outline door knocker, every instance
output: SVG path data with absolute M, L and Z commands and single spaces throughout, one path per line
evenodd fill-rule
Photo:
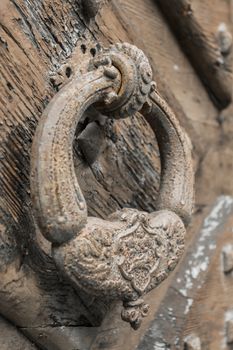
M 51 101 L 45 110 L 39 123 L 33 143 L 31 173 L 31 190 L 35 219 L 44 237 L 52 243 L 52 254 L 58 268 L 78 290 L 82 289 L 90 294 L 111 300 L 118 299 L 123 300 L 122 318 L 130 323 L 133 328 L 137 329 L 148 311 L 148 305 L 142 300 L 143 295 L 161 283 L 176 266 L 184 249 L 185 224 L 190 220 L 193 204 L 193 174 L 190 142 L 168 105 L 160 96 L 152 79 L 152 70 L 144 53 L 135 46 L 126 43 L 115 45 L 103 51 L 89 61 L 79 74 L 63 87 Z M 87 216 L 86 203 L 75 174 L 73 159 L 73 142 L 77 125 L 85 110 L 94 103 L 96 109 L 101 110 L 112 118 L 127 118 L 139 110 L 153 129 L 158 142 L 161 159 L 161 178 L 159 195 L 157 199 L 157 211 L 149 213 L 133 209 L 123 209 L 114 213 L 106 220 Z

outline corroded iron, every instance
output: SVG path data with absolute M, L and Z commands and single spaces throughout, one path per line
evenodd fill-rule
M 135 330 L 139 327 L 142 319 L 147 315 L 149 306 L 143 302 L 142 296 L 161 283 L 176 266 L 184 250 L 185 224 L 190 220 L 193 204 L 193 174 L 190 142 L 166 102 L 160 97 L 152 80 L 152 71 L 148 61 L 143 52 L 134 46 L 127 44 L 117 44 L 102 52 L 98 56 L 86 63 L 85 68 L 80 70 L 83 74 L 78 74 L 55 96 L 46 109 L 39 124 L 33 144 L 32 157 L 31 184 L 32 199 L 35 217 L 42 234 L 52 243 L 52 254 L 58 268 L 78 290 L 82 289 L 90 294 L 110 300 L 119 299 L 123 301 L 122 318 L 130 323 Z M 92 105 L 112 118 L 125 118 L 132 115 L 137 111 L 141 111 L 153 130 L 158 141 L 161 157 L 161 184 L 157 204 L 158 211 L 151 213 L 142 212 L 135 209 L 123 209 L 114 213 L 106 220 L 87 216 L 86 203 L 76 178 L 73 163 L 73 142 L 77 125 L 86 109 Z

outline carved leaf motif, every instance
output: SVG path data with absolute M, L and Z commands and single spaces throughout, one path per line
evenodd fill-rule
M 149 284 L 151 280 L 151 274 L 156 271 L 159 265 L 160 261 L 158 251 L 158 247 L 155 240 L 153 236 L 151 237 L 140 224 L 136 231 L 124 237 L 120 241 L 118 251 L 116 254 L 119 254 L 121 263 L 119 264 L 119 268 L 121 272 L 123 277 L 127 280 L 131 281 L 131 284 L 134 290 L 136 290 L 140 295 L 144 293 Z

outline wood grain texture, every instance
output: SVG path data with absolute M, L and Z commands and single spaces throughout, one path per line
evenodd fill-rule
M 19 331 L 11 324 L 5 319 L 4 318 L 0 316 L 0 346 L 1 350 L 5 350 L 14 349 L 17 343 L 17 350 L 38 350 L 38 348 L 32 343 Z
M 48 0 L 43 1 L 9 0 L 0 0 L 0 157 L 1 161 L 0 176 L 0 223 L 0 256 L 2 268 L 0 272 L 1 310 L 19 326 L 29 338 L 35 339 L 42 347 L 52 349 L 52 344 L 60 339 L 66 350 L 72 349 L 79 336 L 78 325 L 89 325 L 99 321 L 93 318 L 71 287 L 61 280 L 50 257 L 50 247 L 40 234 L 32 219 L 29 186 L 30 148 L 37 123 L 46 105 L 68 78 L 66 68 L 79 65 L 84 55 L 93 56 L 101 44 L 107 46 L 111 43 L 126 41 L 134 43 L 144 50 L 151 60 L 159 90 L 173 108 L 181 122 L 191 137 L 198 168 L 197 179 L 198 183 L 209 159 L 208 148 L 217 146 L 224 130 L 224 138 L 229 136 L 228 130 L 232 114 L 220 124 L 217 110 L 212 104 L 197 76 L 177 44 L 175 39 L 157 8 L 152 0 L 120 2 L 118 8 L 109 2 L 105 1 L 95 20 L 87 20 L 82 14 L 80 3 L 70 0 L 65 2 Z M 150 128 L 139 113 L 132 118 L 113 122 L 109 119 L 104 127 L 105 139 L 103 151 L 98 159 L 92 166 L 88 166 L 75 142 L 75 159 L 76 173 L 88 206 L 89 215 L 105 218 L 111 212 L 125 206 L 129 206 L 150 211 L 154 209 L 154 200 L 158 192 L 160 165 L 157 146 Z M 141 333 L 130 332 L 120 320 L 120 307 L 113 305 L 92 344 L 91 348 L 124 349 L 126 341 L 136 346 L 141 336 L 146 330 L 148 323 L 143 326 Z M 172 280 L 168 280 L 161 288 L 148 296 L 148 300 L 154 305 L 150 315 L 151 321 Z M 212 172 L 210 176 L 201 185 L 197 193 L 208 190 L 209 182 L 213 183 L 213 172 L 219 187 L 217 191 L 213 188 L 211 200 L 218 193 L 222 192 L 221 185 L 222 178 L 217 174 L 218 164 Z M 196 216 L 190 235 L 198 233 L 198 223 L 201 218 Z M 42 312 L 31 314 L 28 310 L 32 306 L 36 309 L 39 304 L 42 308 Z M 203 194 L 202 198 L 198 203 L 204 207 L 210 203 Z M 96 302 L 90 299 L 85 301 L 93 311 Z M 38 249 L 37 239 L 43 247 L 43 251 Z M 89 337 L 96 336 L 93 329 Z M 226 192 L 231 191 L 226 184 Z M 25 286 L 29 289 L 25 296 Z
M 74 2 L 46 1 L 42 2 L 13 1 L 5 0 L 0 3 L 0 26 L 1 112 L 0 116 L 1 160 L 0 186 L 1 190 L 1 279 L 0 285 L 1 297 L 1 312 L 8 317 L 30 337 L 40 344 L 44 343 L 52 326 L 53 330 L 49 340 L 55 344 L 62 333 L 64 341 L 70 338 L 71 326 L 96 324 L 101 321 L 92 317 L 70 285 L 61 280 L 50 256 L 50 247 L 41 236 L 32 220 L 29 185 L 30 152 L 32 140 L 37 123 L 46 105 L 59 88 L 59 78 L 63 82 L 66 77 L 59 73 L 63 63 L 68 63 L 72 59 L 74 64 L 78 65 L 84 54 L 91 58 L 99 48 L 99 44 L 127 40 L 127 34 L 107 6 L 96 22 L 89 26 L 82 14 L 78 3 Z M 154 206 L 154 198 L 157 194 L 159 182 L 159 160 L 156 142 L 152 133 L 142 117 L 138 115 L 131 119 L 113 124 L 111 120 L 105 126 L 106 141 L 103 153 L 97 163 L 90 169 L 79 154 L 77 146 L 75 160 L 78 176 L 81 177 L 90 215 L 104 217 L 116 209 L 126 206 L 132 206 L 152 210 Z M 42 329 L 43 337 L 36 336 L 35 328 Z M 94 308 L 92 299 L 86 297 L 86 302 Z M 39 250 L 37 239 L 41 241 L 44 251 Z M 110 25 L 118 30 L 109 31 Z M 112 164 L 112 172 L 109 171 L 109 164 Z M 145 167 L 151 170 L 144 174 Z M 75 347 L 71 340 L 69 347 Z M 76 47 L 76 55 L 71 55 Z
M 130 350 L 134 349 L 145 350 L 169 348 L 173 350 L 186 349 L 184 344 L 186 337 L 193 334 L 199 337 L 204 349 L 219 350 L 219 341 L 224 342 L 225 327 L 223 322 L 225 312 L 232 309 L 232 301 L 228 294 L 232 292 L 232 274 L 224 275 L 222 268 L 222 249 L 225 244 L 231 244 L 231 236 L 233 201 L 233 197 L 227 196 L 219 197 L 214 205 L 196 214 L 189 233 L 186 252 L 178 267 L 168 279 L 155 291 L 147 295 L 145 299 L 147 303 L 153 303 L 153 307 L 139 332 L 135 332 L 128 327 L 123 327 L 117 316 L 120 312 L 120 305 L 115 305 L 102 324 L 90 349 L 95 350 L 106 348 L 112 350 Z M 212 309 L 208 307 L 209 303 L 208 296 L 210 292 L 211 297 Z M 211 284 L 211 291 L 207 280 L 215 280 L 215 285 Z M 219 319 L 210 315 L 215 313 L 221 315 Z M 211 320 L 211 330 L 205 316 Z M 203 292 L 203 300 L 196 297 Z M 195 314 L 192 319 L 193 309 Z
M 123 23 L 127 23 L 127 29 L 132 38 L 133 42 L 145 52 L 150 58 L 154 73 L 154 76 L 162 95 L 167 99 L 175 111 L 181 123 L 191 138 L 195 153 L 199 159 L 205 153 L 210 143 L 214 143 L 219 133 L 219 126 L 216 119 L 218 112 L 212 103 L 206 91 L 192 66 L 185 55 L 177 44 L 173 34 L 166 23 L 161 13 L 153 0 L 121 0 L 115 3 L 119 15 L 122 19 Z
M 223 53 L 216 37 L 217 31 L 213 32 L 212 27 L 205 22 L 210 21 L 219 10 L 228 7 L 228 13 L 230 13 L 230 3 L 223 2 L 202 1 L 202 6 L 200 1 L 178 0 L 174 1 L 160 0 L 156 1 L 170 25 L 174 33 L 178 39 L 181 47 L 192 63 L 196 71 L 203 83 L 206 87 L 215 104 L 220 108 L 225 108 L 231 102 L 232 92 L 232 62 L 226 59 Z M 213 15 L 209 17 L 209 12 L 213 12 Z M 210 6 L 215 10 L 209 11 Z M 202 19 L 206 16 L 206 20 Z M 221 17 L 218 14 L 218 19 Z
M 208 350 L 229 349 L 226 340 L 226 320 L 232 309 L 232 273 L 224 274 L 222 262 L 222 251 L 227 244 L 232 245 L 232 238 L 231 233 L 232 227 L 233 201 L 233 197 L 227 196 L 219 197 L 212 209 L 203 222 L 203 226 L 193 241 L 179 269 L 176 273 L 166 296 L 160 306 L 145 336 L 142 340 L 137 348 L 139 350 L 149 350 L 153 348 L 168 348 L 172 350 L 184 349 L 188 348 L 187 343 L 191 336 L 197 339 L 202 349 Z
M 227 333 L 227 321 L 233 319 L 232 315 L 233 305 L 232 301 L 233 285 L 233 276 L 232 271 L 224 274 L 223 263 L 223 252 L 227 246 L 232 248 L 232 232 L 233 218 L 232 215 L 229 219 L 225 221 L 224 226 L 220 232 L 216 244 L 215 254 L 211 260 L 205 280 L 201 288 L 200 287 L 195 295 L 195 300 L 193 305 L 190 309 L 183 332 L 183 336 L 184 338 L 191 334 L 197 334 L 200 338 L 201 344 L 203 348 L 208 350 L 217 349 L 226 350 L 231 349 L 232 344 L 228 344 Z M 210 244 L 214 244 L 213 240 Z

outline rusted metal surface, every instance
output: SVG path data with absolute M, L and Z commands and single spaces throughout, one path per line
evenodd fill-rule
M 53 244 L 52 249 L 54 259 L 58 268 L 77 290 L 82 290 L 92 295 L 109 300 L 119 299 L 123 301 L 122 319 L 131 323 L 132 328 L 137 329 L 148 312 L 148 305 L 143 302 L 142 296 L 160 284 L 176 266 L 184 249 L 185 224 L 189 222 L 193 206 L 193 176 L 191 150 L 191 143 L 165 101 L 160 97 L 152 80 L 152 72 L 148 61 L 142 51 L 129 44 L 118 44 L 106 50 L 93 59 L 84 63 L 75 76 L 54 98 L 44 112 L 35 135 L 32 151 L 31 189 L 35 217 L 42 234 Z M 86 109 L 92 105 L 116 119 L 129 117 L 140 109 L 157 137 L 161 158 L 161 182 L 157 205 L 158 211 L 151 213 L 141 212 L 135 209 L 123 209 L 114 213 L 106 220 L 87 216 L 86 203 L 75 174 L 73 160 L 73 142 L 78 123 Z

